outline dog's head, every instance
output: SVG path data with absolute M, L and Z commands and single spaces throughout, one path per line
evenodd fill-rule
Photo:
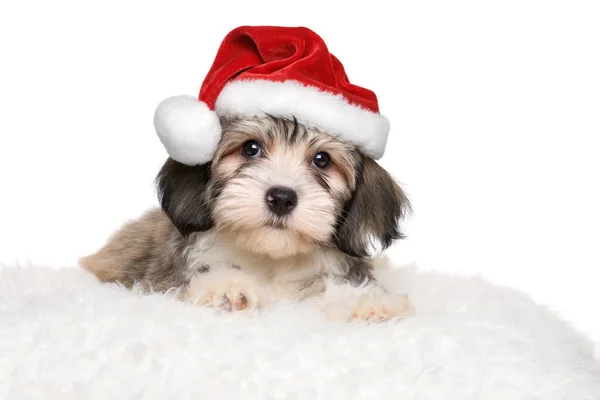
M 367 256 L 372 244 L 378 243 L 385 249 L 394 240 L 402 237 L 398 224 L 400 219 L 409 208 L 409 203 L 403 192 L 386 171 L 370 158 L 364 156 L 352 145 L 339 141 L 329 134 L 304 126 L 296 121 L 271 117 L 223 120 L 223 135 L 212 163 L 196 166 L 188 166 L 169 159 L 164 165 L 157 178 L 159 197 L 164 211 L 184 237 L 194 232 L 216 229 L 231 234 L 237 244 L 251 251 L 279 258 L 310 252 L 319 247 L 334 247 L 351 256 Z

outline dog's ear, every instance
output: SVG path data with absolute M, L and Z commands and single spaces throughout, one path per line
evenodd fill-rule
M 410 210 L 410 202 L 400 187 L 388 173 L 373 160 L 367 157 L 362 157 L 362 162 L 357 169 L 356 188 L 352 198 L 347 202 L 340 216 L 335 237 L 337 247 L 344 253 L 356 257 L 364 257 L 369 255 L 369 250 L 378 244 L 383 249 L 389 247 L 393 241 L 404 237 L 399 226 L 400 221 Z
M 160 203 L 163 210 L 184 237 L 194 232 L 206 231 L 212 227 L 211 208 L 211 203 L 214 192 L 211 187 L 211 163 L 195 166 L 187 166 L 170 158 L 165 162 L 156 179 L 157 190 Z

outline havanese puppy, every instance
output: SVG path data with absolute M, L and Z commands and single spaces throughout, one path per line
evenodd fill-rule
M 319 300 L 328 316 L 341 319 L 378 320 L 411 314 L 414 309 L 405 295 L 388 293 L 373 277 L 372 247 L 384 249 L 402 236 L 398 223 L 409 208 L 407 197 L 386 171 L 373 160 L 383 156 L 390 124 L 379 112 L 375 93 L 350 83 L 339 60 L 330 53 L 321 37 L 305 27 L 238 27 L 226 36 L 197 97 L 177 96 L 161 102 L 155 114 L 155 130 L 170 156 L 156 178 L 161 209 L 152 210 L 139 219 L 124 226 L 95 254 L 80 259 L 80 264 L 106 282 L 116 282 L 160 292 L 173 291 L 184 301 L 235 311 L 260 309 L 280 300 Z
M 223 136 L 212 162 L 197 166 L 188 166 L 170 159 L 166 161 L 156 179 L 162 209 L 151 210 L 140 219 L 126 225 L 97 253 L 80 260 L 81 265 L 106 282 L 120 282 L 129 287 L 138 283 L 154 291 L 165 291 L 177 287 L 182 300 L 234 310 L 252 309 L 265 306 L 278 299 L 301 300 L 325 293 L 326 285 L 343 285 L 356 289 L 357 296 L 344 307 L 337 303 L 336 312 L 348 317 L 371 320 L 410 315 L 412 307 L 405 295 L 390 295 L 374 280 L 372 259 L 368 256 L 375 241 L 385 248 L 402 236 L 398 223 L 409 208 L 409 202 L 399 186 L 382 167 L 350 145 L 316 129 L 306 127 L 294 120 L 270 117 L 222 120 Z

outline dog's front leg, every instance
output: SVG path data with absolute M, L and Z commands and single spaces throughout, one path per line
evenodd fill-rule
M 241 270 L 230 265 L 211 265 L 205 269 L 201 269 L 194 273 L 189 281 L 179 290 L 179 298 L 183 301 L 230 311 L 240 311 L 258 309 L 266 306 L 271 302 L 272 296 L 263 283 L 259 282 L 257 278 Z
M 369 273 L 363 280 L 359 281 L 347 275 L 333 275 L 327 279 L 326 289 L 321 299 L 322 303 L 322 308 L 328 318 L 336 320 L 351 321 L 365 321 L 374 322 L 388 320 L 394 318 L 404 318 L 414 314 L 414 308 L 407 295 L 402 293 L 390 293 L 377 282 Z

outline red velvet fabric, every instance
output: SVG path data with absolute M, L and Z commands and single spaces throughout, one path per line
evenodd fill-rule
M 293 80 L 329 93 L 341 95 L 350 103 L 375 113 L 379 112 L 377 98 L 374 92 L 350 83 L 342 64 L 328 49 L 322 38 L 310 29 L 303 27 L 243 26 L 232 30 L 224 39 L 217 53 L 215 60 L 200 89 L 199 100 L 205 102 L 211 110 L 214 110 L 215 101 L 226 84 L 234 80 L 263 80 L 277 82 Z

